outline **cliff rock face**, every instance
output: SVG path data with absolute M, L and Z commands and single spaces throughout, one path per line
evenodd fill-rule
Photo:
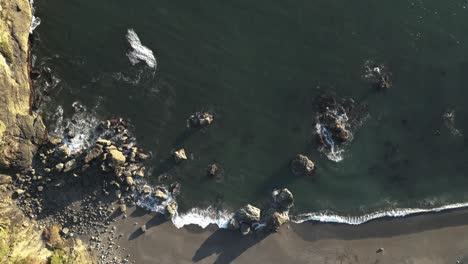
M 31 101 L 32 89 L 29 74 L 29 32 L 32 16 L 31 8 L 28 0 L 2 0 L 0 3 L 0 169 L 23 168 L 30 166 L 33 154 L 36 150 L 36 145 L 41 144 L 47 136 L 47 132 L 40 117 L 31 111 Z

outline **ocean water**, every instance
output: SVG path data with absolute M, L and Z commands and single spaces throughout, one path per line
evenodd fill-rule
M 370 217 L 397 216 L 420 210 L 451 208 L 468 202 L 468 146 L 464 135 L 468 129 L 466 100 L 468 95 L 468 2 L 459 0 L 379 1 L 240 1 L 229 3 L 208 0 L 197 1 L 41 0 L 35 2 L 36 15 L 41 23 L 34 31 L 34 66 L 44 73 L 34 84 L 45 96 L 37 104 L 52 132 L 61 133 L 66 122 L 72 123 L 78 138 L 72 142 L 76 148 L 85 146 L 91 128 L 98 120 L 118 116 L 130 121 L 139 144 L 152 153 L 149 182 L 158 183 L 163 175 L 169 178 L 162 183 L 178 181 L 182 184 L 182 194 L 178 201 L 181 213 L 196 215 L 197 209 L 211 208 L 206 213 L 228 212 L 248 202 L 259 206 L 267 202 L 274 187 L 288 187 L 296 196 L 296 205 L 292 212 L 300 221 L 307 219 L 338 221 L 334 214 L 360 223 Z M 341 162 L 332 161 L 319 151 L 315 138 L 315 97 L 328 93 L 340 98 L 352 98 L 367 109 L 363 123 L 354 133 L 354 140 L 344 148 Z M 370 61 L 385 65 L 392 74 L 393 88 L 379 93 L 365 79 L 365 64 Z M 198 110 L 209 110 L 216 114 L 216 121 L 208 130 L 187 134 L 185 119 Z M 313 177 L 295 177 L 288 170 L 289 161 L 298 153 L 308 154 L 318 167 Z M 167 167 L 165 161 L 173 150 L 182 146 L 188 151 L 191 160 L 175 168 Z M 206 166 L 212 162 L 220 163 L 224 172 L 220 182 L 206 177 Z

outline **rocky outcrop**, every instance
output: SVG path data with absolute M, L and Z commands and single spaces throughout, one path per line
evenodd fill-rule
M 286 188 L 279 190 L 274 190 L 272 193 L 272 201 L 265 211 L 249 204 L 238 210 L 233 216 L 228 223 L 228 228 L 232 230 L 238 230 L 241 234 L 246 235 L 255 232 L 276 232 L 283 225 L 289 221 L 289 210 L 294 206 L 294 198 L 292 193 L 287 189 Z
M 47 132 L 40 116 L 32 112 L 31 107 L 32 89 L 29 74 L 29 33 L 32 17 L 31 8 L 28 0 L 3 0 L 0 5 L 0 169 L 8 169 L 13 168 L 17 169 L 26 168 L 31 165 L 32 159 L 38 145 L 42 144 L 46 138 Z
M 291 171 L 294 175 L 299 176 L 305 176 L 312 175 L 313 172 L 315 168 L 315 165 L 312 160 L 310 160 L 307 156 L 299 154 L 292 160 L 290 165 L 291 167 Z

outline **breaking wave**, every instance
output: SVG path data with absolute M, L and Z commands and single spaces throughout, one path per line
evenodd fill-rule
M 126 37 L 132 49 L 131 51 L 127 53 L 127 57 L 128 57 L 132 65 L 135 65 L 141 61 L 144 61 L 148 66 L 152 68 L 156 68 L 157 64 L 157 62 L 152 50 L 143 45 L 142 44 L 138 36 L 133 29 L 128 29 Z
M 315 212 L 311 213 L 300 214 L 296 216 L 290 215 L 291 222 L 298 224 L 310 221 L 313 221 L 327 223 L 334 223 L 352 225 L 359 225 L 376 219 L 392 217 L 393 218 L 405 217 L 417 214 L 428 213 L 436 213 L 461 208 L 468 207 L 468 203 L 456 203 L 438 207 L 425 209 L 421 208 L 403 208 L 377 212 L 359 216 L 344 216 L 335 214 Z M 187 212 L 180 214 L 178 213 L 176 217 L 172 219 L 173 224 L 178 228 L 190 225 L 196 225 L 202 228 L 205 228 L 213 224 L 222 229 L 227 229 L 228 227 L 229 220 L 233 215 L 233 213 L 228 211 L 219 211 L 210 207 L 206 209 L 193 208 Z M 158 213 L 163 213 L 163 211 L 153 209 L 145 206 L 145 208 Z
M 94 113 L 89 112 L 86 107 L 78 102 L 72 104 L 74 111 L 73 115 L 69 118 L 64 118 L 64 111 L 62 106 L 58 106 L 55 113 L 52 118 L 55 122 L 52 129 L 52 135 L 64 138 L 64 142 L 70 149 L 73 154 L 87 148 L 95 141 L 94 129 L 99 124 L 99 120 Z
M 35 16 L 34 0 L 30 0 L 30 4 L 32 13 L 32 19 L 30 27 L 30 34 L 32 34 L 35 29 L 41 24 L 41 20 L 40 18 Z

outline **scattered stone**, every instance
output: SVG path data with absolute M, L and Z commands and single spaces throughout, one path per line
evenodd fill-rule
M 100 138 L 98 139 L 97 139 L 96 143 L 102 146 L 111 146 L 112 144 L 113 143 L 109 140 L 104 139 Z
M 291 170 L 294 175 L 299 176 L 307 176 L 312 174 L 315 168 L 314 164 L 307 156 L 299 154 L 291 161 Z
M 66 228 L 62 228 L 61 233 L 65 236 L 67 236 L 69 233 L 69 229 L 65 227 Z
M 381 248 L 377 249 L 376 253 L 383 253 L 384 252 L 384 248 Z
M 59 163 L 55 166 L 55 170 L 58 172 L 62 172 L 62 171 L 64 168 L 64 164 L 63 163 Z
M 76 167 L 76 160 L 74 159 L 67 161 L 64 166 L 63 172 L 65 172 L 65 173 L 75 169 Z
M 103 149 L 102 145 L 97 144 L 90 148 L 90 149 L 87 153 L 84 160 L 86 162 L 84 163 L 89 163 L 97 158 L 103 153 Z
M 62 139 L 58 137 L 54 137 L 49 135 L 48 138 L 48 142 L 53 145 L 56 146 L 60 145 L 62 143 Z
M 44 188 L 43 186 L 38 186 L 37 189 L 39 192 L 43 192 Z
M 140 228 L 143 233 L 147 231 L 147 229 L 146 225 L 142 225 L 141 228 Z
M 119 207 L 121 213 L 126 213 L 127 212 L 127 208 L 125 204 L 121 204 Z
M 180 150 L 175 151 L 173 154 L 174 159 L 176 163 L 179 163 L 185 160 L 187 160 L 187 158 L 186 153 L 184 149 L 180 149 Z
M 63 144 L 64 145 L 60 145 L 57 149 L 57 154 L 61 157 L 66 158 L 70 156 L 71 155 L 71 151 L 69 147 Z
M 126 177 L 126 181 L 127 185 L 132 186 L 134 185 L 134 181 L 132 177 Z
M 23 195 L 26 191 L 22 189 L 16 189 L 15 191 L 15 195 L 18 196 L 19 196 Z

